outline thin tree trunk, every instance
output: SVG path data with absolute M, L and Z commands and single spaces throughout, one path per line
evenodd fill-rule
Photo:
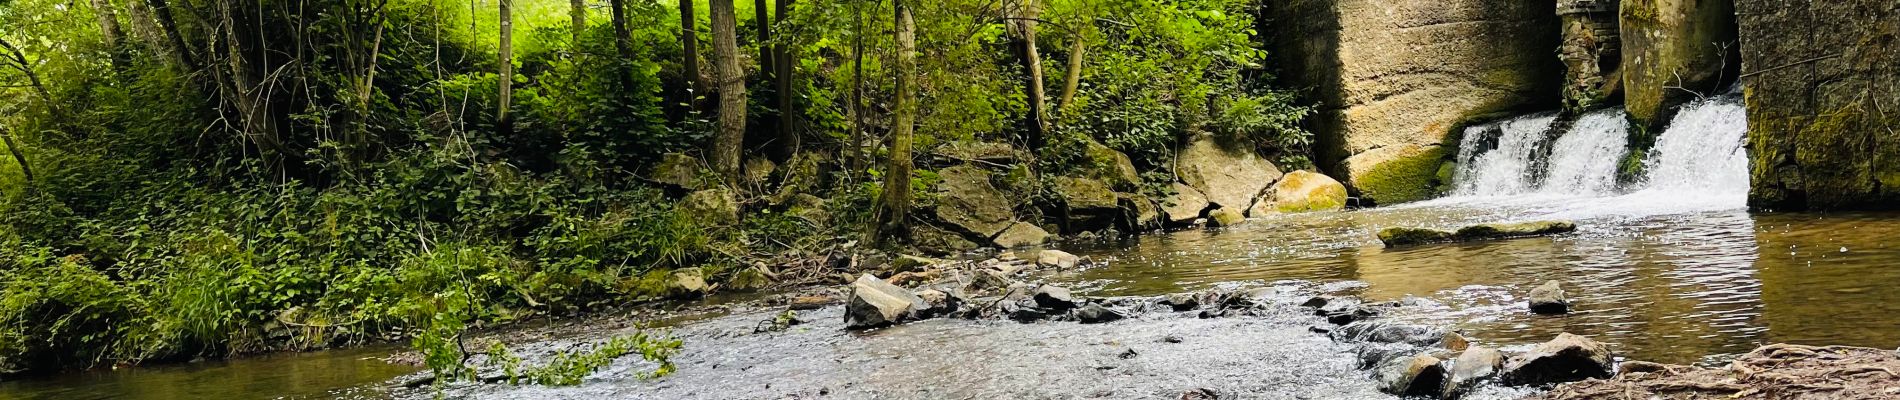
M 578 46 L 582 40 L 587 24 L 587 19 L 586 0 L 570 0 L 570 11 L 572 38 L 572 42 L 571 46 Z
M 911 185 L 913 130 L 916 108 L 913 90 L 915 65 L 914 42 L 914 26 L 909 8 L 903 4 L 903 0 L 893 0 L 896 21 L 895 40 L 897 45 L 895 94 L 892 141 L 888 168 L 886 172 L 882 196 L 883 212 L 879 218 L 881 234 L 875 239 L 880 242 L 889 238 L 907 236 L 908 218 L 912 194 Z
M 771 40 L 771 19 L 769 13 L 769 0 L 754 0 L 755 12 L 755 22 L 757 26 L 757 40 L 760 54 L 759 63 L 761 70 L 761 78 L 772 79 L 775 75 L 774 68 L 775 64 L 771 46 L 767 45 Z
M 146 0 L 151 7 L 155 18 L 170 44 L 169 53 L 178 60 L 181 70 L 194 71 L 199 68 L 186 42 L 182 36 L 173 17 L 170 7 L 166 0 Z
M 1072 103 L 1078 86 L 1086 48 L 1085 39 L 1079 30 L 1075 33 L 1069 58 L 1065 82 L 1060 97 L 1058 112 L 1066 112 Z
M 241 9 L 235 5 L 247 3 L 241 0 L 228 0 L 221 3 L 224 40 L 228 53 L 226 63 L 231 71 L 229 88 L 236 99 L 244 134 L 258 147 L 270 171 L 283 179 L 289 150 L 282 143 L 275 115 L 270 110 L 270 90 L 263 85 L 265 74 L 262 38 L 247 36 L 238 32 L 253 32 L 248 9 Z
M 688 102 L 693 109 L 698 109 L 698 97 L 705 94 L 706 88 L 701 78 L 701 73 L 699 63 L 699 54 L 696 30 L 695 6 L 693 0 L 679 0 L 679 4 L 681 19 L 681 30 L 680 34 L 683 45 L 683 53 L 682 74 L 688 81 L 688 87 L 691 92 L 688 97 Z
M 4 55 L 10 63 L 26 77 L 30 85 L 56 116 L 61 114 L 57 103 L 45 87 L 22 50 L 0 37 L 0 48 L 8 51 Z
M 848 154 L 850 170 L 846 176 L 851 182 L 856 183 L 859 176 L 865 169 L 864 160 L 863 137 L 864 127 L 863 121 L 865 117 L 862 102 L 864 91 L 863 63 L 864 55 L 864 29 L 862 5 L 855 5 L 853 57 L 854 61 L 853 74 L 853 85 L 850 103 L 851 119 L 849 141 L 846 147 Z
M 711 23 L 715 56 L 715 78 L 719 86 L 718 128 L 713 141 L 710 162 L 729 184 L 736 183 L 740 165 L 740 153 L 744 134 L 746 111 L 746 90 L 736 37 L 736 20 L 733 0 L 710 0 Z
M 513 70 L 512 65 L 513 52 L 512 45 L 512 0 L 499 0 L 499 51 L 500 61 L 499 102 L 497 126 L 500 133 L 505 136 L 512 134 L 512 123 L 510 111 L 511 103 Z
M 1027 141 L 1032 152 L 1040 149 L 1044 143 L 1044 132 L 1046 124 L 1044 87 L 1043 82 L 1043 73 L 1036 43 L 1035 20 L 1040 12 L 1035 0 L 1027 0 L 1023 6 L 1022 17 L 1018 21 L 1021 38 L 1021 62 L 1028 75 L 1025 89 L 1030 111 L 1030 124 Z
M 611 0 L 609 5 L 612 9 L 611 16 L 614 32 L 614 38 L 617 57 L 614 63 L 614 72 L 623 91 L 633 91 L 633 82 L 631 66 L 633 61 L 633 54 L 632 43 L 625 14 L 625 0 Z
M 23 150 L 14 139 L 8 130 L 5 126 L 0 126 L 0 138 L 8 148 L 11 154 L 18 164 L 26 181 L 31 182 L 35 179 Z
M 780 40 L 772 45 L 777 63 L 776 73 L 777 99 L 779 119 L 779 133 L 780 143 L 778 147 L 786 159 L 790 159 L 792 153 L 801 146 L 801 139 L 794 128 L 797 114 L 794 108 L 793 86 L 794 68 L 785 39 L 782 34 Z M 776 21 L 780 24 L 785 24 L 793 0 L 778 0 Z

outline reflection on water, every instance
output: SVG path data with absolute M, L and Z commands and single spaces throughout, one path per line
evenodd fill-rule
M 1752 214 L 1739 210 L 1644 216 L 1606 199 L 1518 198 L 1443 201 L 1398 208 L 1272 217 L 1224 230 L 1190 230 L 1082 250 L 1108 265 L 1059 277 L 1096 295 L 1145 295 L 1206 288 L 1218 282 L 1297 280 L 1364 282 L 1348 291 L 1378 301 L 1418 295 L 1443 305 L 1407 318 L 1455 325 L 1482 341 L 1508 345 L 1538 343 L 1563 332 L 1583 334 L 1615 345 L 1622 355 L 1637 359 L 1681 363 L 1710 362 L 1771 342 L 1856 345 L 1889 348 L 1900 344 L 1900 291 L 1888 290 L 1900 281 L 1900 252 L 1891 247 L 1900 234 L 1900 214 Z M 1392 226 L 1453 227 L 1471 222 L 1574 217 L 1581 227 L 1577 233 L 1554 237 L 1385 249 L 1375 240 L 1375 230 Z M 1571 314 L 1557 317 L 1533 316 L 1523 309 L 1527 290 L 1547 280 L 1562 281 L 1575 305 Z
M 278 354 L 232 360 L 78 373 L 50 377 L 0 382 L 0 398 L 64 400 L 117 399 L 384 399 L 386 395 L 373 387 L 360 385 L 369 382 L 380 382 L 417 370 L 408 366 L 391 364 L 380 360 L 395 349 L 389 347 L 373 346 L 360 349 Z

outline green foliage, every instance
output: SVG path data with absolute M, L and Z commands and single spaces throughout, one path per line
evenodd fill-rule
M 679 351 L 683 341 L 670 337 L 658 338 L 650 336 L 644 331 L 627 335 L 615 336 L 604 343 L 590 346 L 580 351 L 559 351 L 554 353 L 547 364 L 524 368 L 519 364 L 523 361 L 498 342 L 490 347 L 490 363 L 501 365 L 511 384 L 527 383 L 550 386 L 571 386 L 580 384 L 585 377 L 606 366 L 621 356 L 637 352 L 643 359 L 658 364 L 654 371 L 640 372 L 635 376 L 645 379 L 663 377 L 676 371 L 676 367 L 669 359 Z

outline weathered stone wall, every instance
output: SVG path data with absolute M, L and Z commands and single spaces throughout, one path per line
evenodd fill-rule
M 1750 203 L 1753 208 L 1780 210 L 1863 208 L 1900 209 L 1900 0 L 1837 0 L 1802 2 L 1775 0 L 1736 0 L 1740 29 L 1746 107 L 1748 115 L 1752 184 Z
M 1313 126 L 1316 131 L 1316 160 L 1329 174 L 1340 178 L 1366 201 L 1385 205 L 1435 196 L 1438 169 L 1455 144 L 1455 130 L 1473 121 L 1521 109 L 1554 107 L 1558 103 L 1562 68 L 1555 56 L 1559 26 L 1553 1 L 1473 0 L 1420 1 L 1414 0 L 1283 0 L 1264 3 L 1275 42 L 1271 57 L 1281 64 L 1281 77 L 1308 92 L 1322 109 Z
M 1739 68 L 1737 57 L 1735 11 L 1733 0 L 1620 0 L 1620 37 L 1623 55 L 1621 68 L 1626 109 L 1638 129 L 1631 146 L 1646 150 L 1677 106 L 1695 97 L 1695 93 L 1708 93 L 1720 90 L 1721 85 L 1733 81 Z
M 1617 0 L 1559 0 L 1558 13 L 1561 17 L 1563 42 L 1557 54 L 1565 66 L 1566 75 L 1564 90 L 1565 107 L 1581 112 L 1613 101 L 1621 97 L 1620 47 Z

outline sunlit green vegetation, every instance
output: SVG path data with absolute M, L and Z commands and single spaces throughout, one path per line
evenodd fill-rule
M 0 127 L 19 142 L 23 158 L 0 153 L 0 371 L 36 371 L 414 338 L 419 345 L 468 328 L 666 297 L 668 270 L 696 267 L 717 282 L 758 261 L 865 236 L 889 165 L 888 141 L 897 98 L 893 2 L 805 0 L 772 24 L 755 20 L 754 4 L 736 4 L 737 60 L 745 73 L 744 159 L 771 159 L 782 167 L 762 184 L 733 184 L 744 215 L 735 227 L 706 224 L 676 209 L 684 192 L 643 179 L 664 153 L 704 154 L 717 143 L 717 55 L 708 1 L 694 1 L 698 71 L 688 71 L 677 2 L 586 1 L 586 26 L 574 30 L 569 1 L 514 1 L 511 32 L 501 31 L 497 1 L 375 0 L 90 0 L 0 0 Z M 1283 163 L 1304 163 L 1308 135 L 1296 123 L 1309 111 L 1271 85 L 1250 0 L 1051 0 L 1038 6 L 1043 99 L 1025 95 L 1027 69 L 1012 50 L 1018 2 L 906 1 L 916 20 L 916 158 L 947 142 L 1008 142 L 1040 155 L 1030 170 L 1058 174 L 1092 161 L 1076 156 L 1081 141 L 1096 140 L 1132 156 L 1143 171 L 1162 171 L 1177 139 L 1198 131 L 1250 137 Z M 776 43 L 791 70 L 783 94 L 758 58 Z M 501 109 L 502 65 L 496 53 L 504 36 L 513 43 L 511 102 Z M 790 193 L 829 199 L 822 217 L 790 213 Z M 924 203 L 935 173 L 920 167 L 911 180 Z M 826 160 L 808 174 L 790 166 L 800 155 Z M 1066 83 L 1074 49 L 1084 49 L 1075 87 Z M 1033 104 L 1043 104 L 1047 129 L 1032 129 Z M 850 101 L 858 77 L 863 77 L 863 108 Z M 772 41 L 761 43 L 755 33 L 761 24 L 775 28 Z

